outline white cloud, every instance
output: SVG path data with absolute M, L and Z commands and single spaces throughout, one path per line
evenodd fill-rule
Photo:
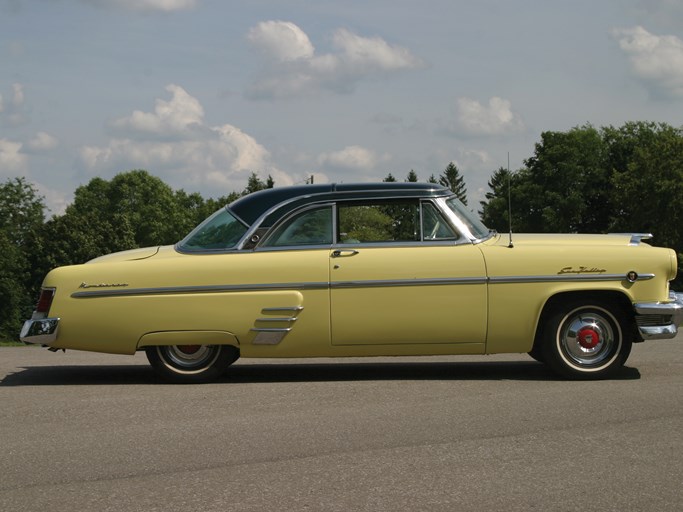
M 46 206 L 51 215 L 61 215 L 65 213 L 66 207 L 73 201 L 72 194 L 68 195 L 51 187 L 46 186 L 38 182 L 33 182 L 37 190 L 38 194 L 44 197 Z
M 460 149 L 458 153 L 461 161 L 460 164 L 463 168 L 480 170 L 478 169 L 484 169 L 489 170 L 493 160 L 487 151 L 475 149 Z
M 272 175 L 278 185 L 287 185 L 294 181 L 272 164 L 269 152 L 251 136 L 232 125 L 209 126 L 205 124 L 203 108 L 198 100 L 190 95 L 180 86 L 170 85 L 165 88 L 173 95 L 170 101 L 157 100 L 154 112 L 134 111 L 130 116 L 116 120 L 112 125 L 116 130 L 115 135 L 106 146 L 85 146 L 80 149 L 81 162 L 89 172 L 112 173 L 135 168 L 144 168 L 175 186 L 222 187 L 217 195 L 242 189 L 250 172 L 257 172 L 261 177 Z
M 247 37 L 252 44 L 262 50 L 266 56 L 284 62 L 300 59 L 310 59 L 314 54 L 314 48 L 308 36 L 294 23 L 281 21 L 269 21 L 262 22 L 249 30 Z
M 345 29 L 338 29 L 334 35 L 333 40 L 335 46 L 341 50 L 341 54 L 337 55 L 341 69 L 347 65 L 349 70 L 354 69 L 370 72 L 375 71 L 391 71 L 416 68 L 422 63 L 406 49 L 396 46 L 392 46 L 379 37 L 367 38 L 359 36 Z
M 356 145 L 352 145 L 338 151 L 321 154 L 318 158 L 318 164 L 324 167 L 340 170 L 357 171 L 370 171 L 374 170 L 378 163 L 387 161 L 390 157 L 387 155 L 378 156 L 374 151 Z
M 479 101 L 469 98 L 462 97 L 457 99 L 456 112 L 456 125 L 455 129 L 469 135 L 483 135 L 487 136 L 519 131 L 523 129 L 524 125 L 519 116 L 512 110 L 510 101 L 497 97 L 493 97 L 489 100 L 488 105 L 482 105 Z
M 56 148 L 58 144 L 58 140 L 53 136 L 45 132 L 41 131 L 36 134 L 26 145 L 28 150 L 35 152 L 39 152 L 48 151 Z
M 640 26 L 630 28 L 621 28 L 612 30 L 612 36 L 617 40 L 622 51 L 628 55 L 634 74 L 648 85 L 655 95 L 662 95 L 670 97 L 683 97 L 683 40 L 675 36 L 659 36 L 652 34 Z
M 159 136 L 184 134 L 193 129 L 199 127 L 203 124 L 204 110 L 198 100 L 187 93 L 183 88 L 170 83 L 165 89 L 172 94 L 172 99 L 168 101 L 157 99 L 154 113 L 135 110 L 130 116 L 113 121 L 111 126 L 118 130 L 151 134 Z
M 27 156 L 21 152 L 22 147 L 22 143 L 2 138 L 0 141 L 0 174 L 4 174 L 6 176 L 15 175 L 16 173 L 25 174 L 27 171 Z
M 332 40 L 336 52 L 317 55 L 314 47 L 307 35 L 294 23 L 282 21 L 260 22 L 248 32 L 247 39 L 267 57 L 266 64 L 247 91 L 248 96 L 255 99 L 266 99 L 292 97 L 327 90 L 338 92 L 352 91 L 357 82 L 367 78 L 393 72 L 418 68 L 423 63 L 407 49 L 389 44 L 379 37 L 368 38 L 360 36 L 346 29 L 338 29 L 334 34 Z

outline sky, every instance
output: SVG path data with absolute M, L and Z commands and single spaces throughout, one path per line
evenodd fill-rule
M 312 177 L 316 183 L 380 181 L 390 173 L 402 181 L 412 169 L 422 181 L 439 174 L 453 161 L 466 181 L 470 208 L 477 209 L 493 172 L 501 167 L 519 168 L 533 153 L 543 131 L 566 131 L 577 126 L 620 126 L 627 121 L 653 121 L 683 126 L 683 0 L 83 0 L 0 0 L 0 182 L 22 176 L 35 185 L 53 215 L 63 213 L 77 187 L 96 177 L 107 179 L 130 169 L 145 169 L 174 188 L 214 198 L 244 189 L 251 171 L 265 180 L 269 174 L 278 186 L 301 184 Z

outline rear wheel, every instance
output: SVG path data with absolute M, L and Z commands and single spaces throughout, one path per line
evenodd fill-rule
M 628 319 L 622 310 L 611 303 L 597 300 L 571 301 L 556 307 L 549 316 L 545 327 L 542 349 L 542 358 L 555 372 L 565 377 L 576 379 L 598 379 L 612 376 L 623 366 L 630 353 L 632 344 Z
M 237 348 L 227 345 L 176 345 L 174 346 L 153 346 L 145 347 L 145 351 L 150 364 L 161 377 L 168 381 L 178 383 L 199 383 L 212 381 L 224 374 L 230 364 L 240 356 Z
M 541 363 L 545 363 L 542 347 L 542 345 L 536 344 L 535 344 L 531 351 L 527 354 L 535 360 Z

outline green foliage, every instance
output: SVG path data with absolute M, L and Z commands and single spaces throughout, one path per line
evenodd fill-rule
M 683 252 L 683 186 L 683 129 L 664 124 L 645 122 L 630 122 L 618 128 L 611 126 L 597 129 L 590 125 L 574 128 L 566 132 L 544 132 L 535 147 L 534 155 L 525 161 L 525 166 L 511 175 L 512 225 L 517 232 L 577 232 L 596 233 L 619 232 L 652 232 L 656 245 L 672 247 L 679 253 Z M 491 228 L 507 231 L 507 172 L 499 168 L 489 182 L 489 191 L 481 205 L 482 220 Z M 679 257 L 679 282 L 683 285 L 683 266 Z
M 507 231 L 509 226 L 508 203 L 508 193 L 512 179 L 516 177 L 505 168 L 501 167 L 494 172 L 488 182 L 489 191 L 485 195 L 485 200 L 480 202 L 482 208 L 479 212 L 481 219 L 489 228 L 494 229 L 500 232 Z
M 610 229 L 616 231 L 632 230 L 654 233 L 659 244 L 669 245 L 683 251 L 683 212 L 680 207 L 683 202 L 683 130 L 662 124 L 646 123 L 629 123 L 618 129 L 611 128 L 605 129 L 605 138 L 609 141 L 610 147 L 611 178 L 612 190 L 611 196 L 614 213 L 610 218 Z
M 16 339 L 23 320 L 30 316 L 35 298 L 35 294 L 32 288 L 31 256 L 35 250 L 34 241 L 42 225 L 45 207 L 42 197 L 38 195 L 36 189 L 23 178 L 16 178 L 0 185 L 0 264 L 0 340 Z
M 467 192 L 465 182 L 458 169 L 453 162 L 450 162 L 439 178 L 439 183 L 443 186 L 449 188 L 463 204 L 467 205 Z
M 416 182 L 418 181 L 418 177 L 414 170 L 411 169 L 408 174 L 405 181 L 408 182 Z
M 266 182 L 262 181 L 255 172 L 251 172 L 250 177 L 249 175 L 247 186 L 243 191 L 242 195 L 244 195 L 269 188 L 273 188 L 274 184 L 273 178 L 269 175 Z
M 339 210 L 339 228 L 342 241 L 378 242 L 389 241 L 414 241 L 419 239 L 419 207 L 417 202 L 395 202 L 391 202 L 368 205 L 358 205 L 342 206 Z

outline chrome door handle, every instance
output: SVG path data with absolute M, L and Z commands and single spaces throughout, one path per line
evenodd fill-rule
M 359 251 L 351 249 L 337 249 L 339 250 L 334 250 L 332 253 L 332 257 L 336 258 L 339 257 L 344 257 L 353 256 L 359 253 Z

